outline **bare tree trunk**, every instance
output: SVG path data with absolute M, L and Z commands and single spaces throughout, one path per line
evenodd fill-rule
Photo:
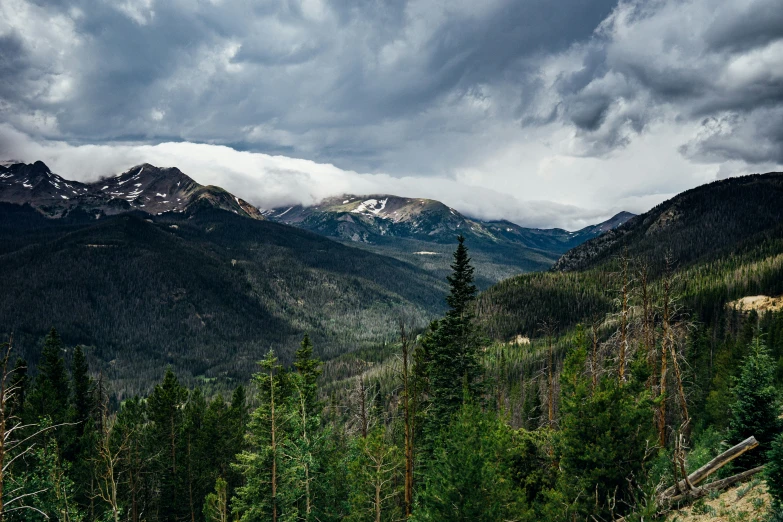
M 399 325 L 402 348 L 402 368 L 403 390 L 404 433 L 405 457 L 405 473 L 404 492 L 405 514 L 406 519 L 410 517 L 412 512 L 413 494 L 413 431 L 411 411 L 411 405 L 408 368 L 409 354 L 409 340 L 406 332 L 404 320 L 400 319 Z
M 382 483 L 380 479 L 376 479 L 375 488 L 375 522 L 381 522 L 381 497 Z M 380 459 L 376 464 L 376 477 L 380 477 L 382 465 L 382 461 Z
M 759 442 L 752 436 L 714 458 L 709 462 L 692 473 L 687 478 L 692 485 L 697 485 L 702 482 L 711 475 L 722 467 L 746 452 L 757 447 Z M 686 484 L 683 482 L 679 484 L 668 488 L 660 494 L 660 498 L 664 499 L 671 496 L 676 491 L 677 487 L 684 488 Z
M 191 515 L 191 522 L 195 522 L 195 514 L 192 483 L 193 483 L 192 475 L 191 444 L 191 437 L 188 433 L 188 444 L 187 448 L 188 458 L 188 482 L 189 504 Z
M 620 342 L 618 358 L 618 380 L 621 386 L 625 381 L 625 370 L 628 347 L 628 324 L 629 308 L 628 304 L 629 298 L 629 280 L 628 267 L 629 261 L 627 247 L 623 253 L 621 260 L 622 264 L 622 272 L 621 307 L 620 336 Z
M 596 322 L 593 322 L 592 327 L 592 340 L 591 363 L 591 390 L 594 394 L 597 384 L 598 376 L 598 366 L 597 368 L 598 361 L 598 327 Z
M 363 377 L 363 374 L 360 374 L 359 379 L 360 407 L 360 412 L 361 434 L 362 438 L 366 438 L 368 433 L 368 424 L 366 402 L 367 397 L 366 388 Z
M 657 366 L 655 347 L 654 317 L 649 285 L 649 270 L 647 265 L 643 264 L 639 270 L 639 276 L 642 295 L 642 309 L 643 317 L 642 322 L 643 326 L 642 331 L 644 351 L 645 358 L 651 369 L 651 375 L 647 382 L 648 390 L 652 393 L 654 384 L 656 380 Z
M 663 284 L 663 314 L 661 348 L 660 383 L 660 387 L 659 394 L 661 398 L 659 413 L 659 442 L 661 447 L 665 447 L 666 441 L 666 403 L 667 353 L 668 345 L 671 341 L 670 306 L 671 280 L 669 270 L 670 264 L 667 256 L 666 265 L 667 263 Z
M 547 336 L 548 348 L 548 420 L 550 428 L 554 428 L 554 386 L 553 367 L 554 363 L 553 356 L 553 343 L 551 334 Z
M 7 427 L 7 389 L 8 363 L 13 341 L 11 337 L 7 344 L 7 350 L 3 361 L 2 376 L 0 376 L 0 522 L 4 520 L 5 511 L 4 496 L 5 491 L 4 486 L 6 461 L 6 447 L 5 447 Z
M 270 367 L 270 397 L 271 419 L 271 438 L 272 460 L 271 489 L 272 487 L 272 518 L 273 522 L 277 522 L 277 456 L 276 433 L 277 428 L 276 424 L 275 409 L 275 398 L 274 373 L 274 369 Z

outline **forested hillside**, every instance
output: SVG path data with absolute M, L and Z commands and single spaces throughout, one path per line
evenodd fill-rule
M 562 335 L 544 323 L 541 338 L 513 344 L 487 344 L 472 314 L 476 290 L 468 252 L 461 239 L 452 261 L 446 313 L 418 336 L 408 317 L 399 317 L 397 339 L 376 357 L 360 351 L 340 358 L 360 371 L 339 377 L 317 358 L 309 335 L 303 338 L 290 366 L 281 363 L 273 349 L 258 364 L 249 390 L 237 385 L 230 398 L 185 387 L 171 369 L 159 369 L 160 381 L 148 395 L 116 403 L 111 383 L 92 372 L 80 346 L 66 362 L 64 341 L 54 329 L 47 334 L 34 379 L 21 358 L 12 364 L 13 340 L 5 345 L 0 428 L 8 449 L 0 457 L 5 473 L 4 514 L 8 520 L 104 520 L 153 521 L 358 520 L 571 521 L 663 519 L 668 511 L 755 476 L 763 471 L 775 510 L 783 500 L 783 428 L 777 396 L 783 381 L 783 314 L 728 310 L 717 323 L 694 323 L 679 305 L 667 272 L 660 293 L 647 295 L 647 287 L 632 280 L 624 259 L 619 273 L 606 280 L 622 296 L 607 317 Z
M 587 246 L 577 268 L 521 276 L 478 295 L 468 241 L 460 235 L 445 283 L 431 280 L 410 265 L 346 247 L 309 233 L 211 208 L 156 217 L 129 214 L 98 220 L 70 218 L 52 221 L 23 206 L 4 207 L 2 264 L 19 309 L 3 308 L 7 317 L 64 323 L 37 337 L 18 326 L 7 344 L 0 396 L 0 434 L 5 442 L 0 510 L 8 520 L 220 521 L 396 521 L 658 521 L 682 506 L 708 511 L 703 499 L 749 480 L 765 480 L 771 504 L 757 508 L 772 517 L 783 510 L 783 429 L 780 398 L 783 385 L 782 237 L 777 215 L 779 174 L 710 184 L 673 199 L 618 230 L 615 240 Z M 78 347 L 79 335 L 100 335 L 100 344 Z M 145 358 L 141 365 L 120 349 L 124 342 Z M 724 211 L 699 202 L 722 200 Z M 30 366 L 16 355 L 34 354 Z M 764 193 L 764 206 L 748 203 Z M 666 247 L 684 240 L 694 247 Z M 736 299 L 760 293 L 772 298 Z
M 561 329 L 572 328 L 577 322 L 594 319 L 609 311 L 617 295 L 610 281 L 621 270 L 617 260 L 624 256 L 631 262 L 632 278 L 638 281 L 643 272 L 651 288 L 657 288 L 668 263 L 671 270 L 679 274 L 673 282 L 685 305 L 696 318 L 707 320 L 720 313 L 726 302 L 748 295 L 783 293 L 783 173 L 770 173 L 722 180 L 687 191 L 595 239 L 588 241 L 565 254 L 549 272 L 523 275 L 503 281 L 482 294 L 477 305 L 478 314 L 494 339 L 508 340 L 517 335 L 535 335 L 542 320 L 551 321 Z
M 425 272 L 396 260 L 353 249 L 314 234 L 274 223 L 253 220 L 208 206 L 189 213 L 164 215 L 126 214 L 97 220 L 86 218 L 47 219 L 28 207 L 4 204 L 0 206 L 0 271 L 3 275 L 4 292 L 0 304 L 0 332 L 5 336 L 15 334 L 17 350 L 32 362 L 37 362 L 43 336 L 55 325 L 68 346 L 82 345 L 94 371 L 102 371 L 120 394 L 137 393 L 148 389 L 164 366 L 171 364 L 189 384 L 198 379 L 244 382 L 254 370 L 255 362 L 272 347 L 289 363 L 293 345 L 308 331 L 318 344 L 319 355 L 325 358 L 384 342 L 394 334 L 394 314 L 406 309 L 423 324 L 443 307 L 441 283 Z

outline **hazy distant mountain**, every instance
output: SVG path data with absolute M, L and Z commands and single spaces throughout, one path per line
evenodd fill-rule
M 226 210 L 251 218 L 262 219 L 260 212 L 252 205 L 218 187 L 201 185 L 176 168 L 159 168 L 148 164 L 138 165 L 119 175 L 88 184 L 67 180 L 52 172 L 43 162 L 38 161 L 32 164 L 17 163 L 0 167 L 0 202 L 30 205 L 48 217 L 61 217 L 75 213 L 99 217 L 137 210 L 155 215 L 167 212 L 183 212 L 197 205 L 205 205 Z
M 324 200 L 320 204 L 307 207 L 299 206 L 283 207 L 261 211 L 268 219 L 308 230 L 371 250 L 411 262 L 424 268 L 446 274 L 457 234 L 464 234 L 476 264 L 480 287 L 519 273 L 547 269 L 566 251 L 627 221 L 633 214 L 622 212 L 605 222 L 574 232 L 558 229 L 540 229 L 526 228 L 507 221 L 484 221 L 467 217 L 441 202 L 429 199 L 399 197 L 391 195 L 371 195 L 367 196 L 345 195 Z

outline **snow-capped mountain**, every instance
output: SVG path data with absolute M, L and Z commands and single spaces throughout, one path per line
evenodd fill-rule
M 431 269 L 446 272 L 457 235 L 464 235 L 477 265 L 477 272 L 481 283 L 487 284 L 520 272 L 547 269 L 566 251 L 623 223 L 634 215 L 624 211 L 605 222 L 572 232 L 561 229 L 542 229 L 526 228 L 507 221 L 483 221 L 465 216 L 455 209 L 432 199 L 408 198 L 385 194 L 363 196 L 347 195 L 326 199 L 317 205 L 280 207 L 261 211 L 268 219 L 308 230 Z
M 367 196 L 345 195 L 326 200 L 317 205 L 306 207 L 299 206 L 283 207 L 261 211 L 268 219 L 306 229 L 329 236 L 360 243 L 382 243 L 389 238 L 406 238 L 441 243 L 453 243 L 456 235 L 461 234 L 467 237 L 492 242 L 512 242 L 539 249 L 565 251 L 623 223 L 634 215 L 623 211 L 607 221 L 573 232 L 560 229 L 543 229 L 525 228 L 508 221 L 484 221 L 467 217 L 437 200 L 401 197 L 390 195 L 371 195 Z
M 78 212 L 96 217 L 137 210 L 156 215 L 168 212 L 183 212 L 196 206 L 204 204 L 256 219 L 264 219 L 255 207 L 218 187 L 201 185 L 176 168 L 159 168 L 149 164 L 138 165 L 119 175 L 88 184 L 67 180 L 54 173 L 40 160 L 32 164 L 16 163 L 0 167 L 0 201 L 19 204 L 28 204 L 50 217 L 56 218 Z

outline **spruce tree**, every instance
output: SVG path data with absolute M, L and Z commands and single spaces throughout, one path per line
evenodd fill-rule
M 772 442 L 771 447 L 766 456 L 768 461 L 765 466 L 764 473 L 768 491 L 772 499 L 772 507 L 773 511 L 777 516 L 769 520 L 779 520 L 783 519 L 783 433 L 779 433 Z
M 156 385 L 147 402 L 149 419 L 151 423 L 150 435 L 153 446 L 158 453 L 155 462 L 155 473 L 160 485 L 160 491 L 157 508 L 158 520 L 163 521 L 175 521 L 186 517 L 189 511 L 186 483 L 186 463 L 183 458 L 182 427 L 182 410 L 188 396 L 187 390 L 181 385 L 172 370 L 168 367 L 161 384 Z
M 647 449 L 654 439 L 653 428 L 650 412 L 652 403 L 645 385 L 649 372 L 644 358 L 636 359 L 631 367 L 631 377 L 621 384 L 611 372 L 601 378 L 594 389 L 586 372 L 587 354 L 584 346 L 578 344 L 565 360 L 561 380 L 561 418 L 556 450 L 561 472 L 559 484 L 549 505 L 554 511 L 547 516 L 551 519 L 584 520 L 603 520 L 627 513 L 634 507 L 639 486 L 645 483 L 645 464 L 648 458 Z M 569 506 L 567 514 L 562 511 L 562 506 Z
M 521 489 L 515 487 L 510 457 L 512 448 L 512 430 L 492 412 L 482 412 L 480 408 L 471 402 L 466 402 L 453 418 L 452 422 L 439 436 L 430 463 L 422 477 L 424 484 L 418 496 L 418 505 L 412 517 L 417 521 L 492 522 L 500 520 L 522 520 L 526 511 Z
M 244 522 L 285 520 L 297 517 L 294 501 L 298 496 L 281 485 L 285 465 L 290 461 L 283 459 L 283 446 L 290 436 L 289 421 L 293 415 L 293 407 L 288 381 L 289 376 L 280 364 L 274 353 L 271 349 L 260 363 L 261 370 L 252 377 L 257 386 L 259 406 L 250 414 L 246 443 L 248 447 L 238 455 L 235 467 L 244 476 L 244 484 L 236 489 L 236 495 L 232 500 L 232 510 Z
M 38 370 L 33 389 L 30 394 L 29 401 L 31 421 L 36 423 L 40 418 L 49 417 L 54 424 L 60 424 L 66 421 L 68 417 L 69 387 L 69 380 L 62 354 L 64 347 L 62 340 L 56 330 L 52 328 L 46 337 L 37 369 Z
M 472 303 L 476 295 L 476 288 L 473 282 L 474 269 L 464 243 L 464 237 L 459 235 L 457 248 L 453 255 L 452 272 L 447 279 L 450 286 L 450 292 L 446 299 L 449 308 L 443 319 L 432 323 L 429 330 L 422 340 L 420 357 L 423 361 L 430 399 L 430 409 L 427 415 L 427 429 L 429 439 L 433 440 L 448 423 L 452 415 L 458 411 L 465 397 L 476 398 L 479 394 L 479 379 L 481 370 L 478 355 L 480 341 L 477 330 L 473 322 Z
M 313 346 L 308 334 L 304 334 L 300 347 L 296 352 L 293 365 L 297 372 L 301 377 L 302 392 L 306 402 L 308 414 L 312 415 L 318 413 L 320 406 L 318 402 L 317 391 L 317 380 L 321 373 L 322 362 L 313 356 Z
M 744 358 L 739 377 L 736 381 L 733 390 L 735 401 L 731 409 L 732 413 L 729 429 L 728 442 L 733 445 L 753 435 L 759 443 L 759 448 L 741 456 L 733 462 L 740 469 L 749 469 L 765 463 L 765 454 L 770 448 L 773 440 L 781 430 L 780 411 L 777 392 L 774 385 L 774 362 L 762 340 L 757 336 L 750 343 L 748 355 Z
M 73 420 L 77 423 L 76 430 L 78 436 L 82 435 L 89 420 L 92 416 L 95 407 L 95 403 L 93 391 L 93 382 L 89 374 L 89 369 L 81 346 L 77 346 L 74 351 L 71 369 L 72 380 L 74 413 Z

